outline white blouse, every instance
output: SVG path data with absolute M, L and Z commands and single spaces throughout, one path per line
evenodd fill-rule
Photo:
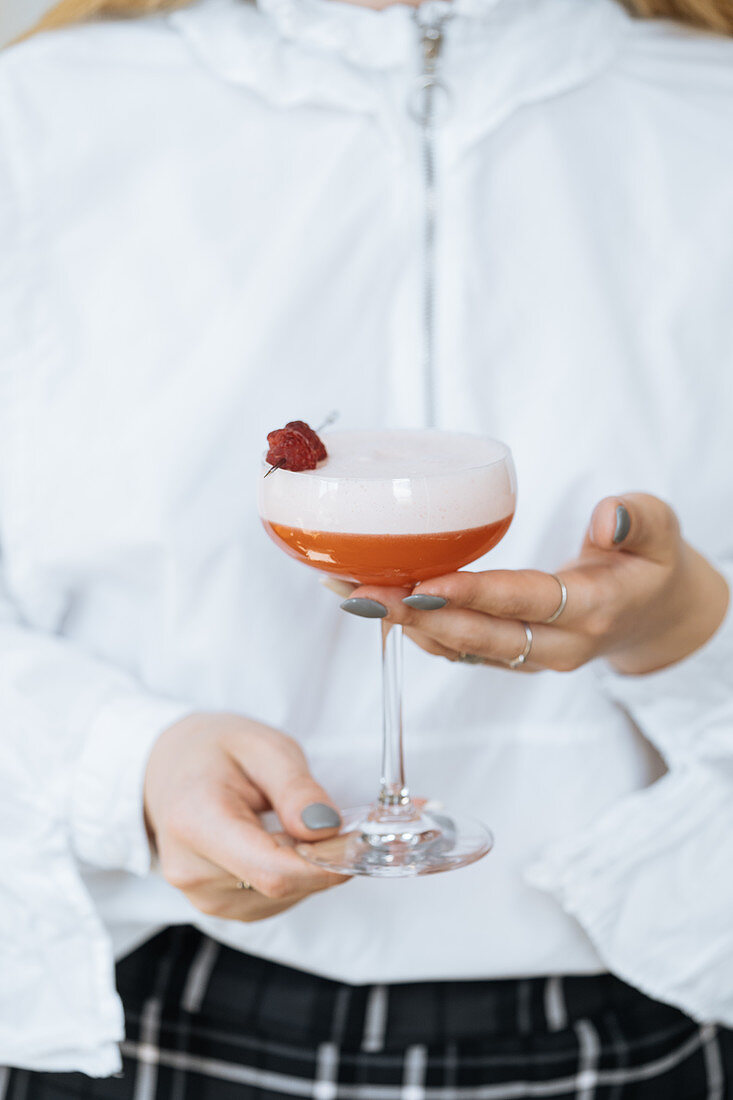
M 266 432 L 295 417 L 315 422 L 338 407 L 341 427 L 417 426 L 423 421 L 422 201 L 418 131 L 408 109 L 419 65 L 415 20 L 407 7 L 378 13 L 330 0 L 204 0 L 165 18 L 81 27 L 32 40 L 0 57 L 0 784 L 0 1063 L 107 1075 L 118 1068 L 122 1020 L 112 960 L 169 923 L 193 921 L 224 943 L 351 983 L 595 972 L 607 969 L 702 1020 L 733 1022 L 733 615 L 700 653 L 659 674 L 627 679 L 599 667 L 533 676 L 450 664 L 411 649 L 406 666 L 409 777 L 413 788 L 486 819 L 498 837 L 494 853 L 467 870 L 410 881 L 356 881 L 265 922 L 247 925 L 204 918 L 152 868 L 140 808 L 147 752 L 160 731 L 190 710 L 233 710 L 279 726 L 302 740 L 316 775 L 342 805 L 372 797 L 378 772 L 378 633 L 373 624 L 344 615 L 313 573 L 281 555 L 259 526 L 254 491 Z M 689 540 L 733 576 L 733 308 L 733 41 L 629 18 L 612 0 L 455 0 L 440 68 L 450 101 L 437 133 L 436 388 L 439 427 L 489 433 L 512 445 L 521 494 L 514 526 L 485 566 L 555 569 L 577 552 L 594 503 L 605 494 L 644 489 L 673 503 Z

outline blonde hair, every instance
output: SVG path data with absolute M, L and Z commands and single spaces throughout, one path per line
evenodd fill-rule
M 622 0 L 633 13 L 642 17 L 655 17 L 668 18 L 720 33 L 733 34 L 733 0 Z M 99 15 L 120 16 L 134 16 L 154 13 L 188 5 L 192 0 L 62 0 L 43 16 L 31 33 L 58 28 L 65 25 Z
M 57 29 L 72 23 L 83 21 L 102 15 L 114 17 L 146 15 L 188 5 L 192 0 L 61 0 L 42 17 L 28 34 L 32 34 L 42 31 Z

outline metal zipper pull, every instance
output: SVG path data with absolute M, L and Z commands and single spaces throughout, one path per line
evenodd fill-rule
M 437 74 L 444 35 L 443 26 L 451 14 L 450 5 L 438 0 L 422 4 L 414 13 L 419 33 L 422 58 L 422 70 L 409 105 L 410 113 L 420 127 L 424 209 L 422 306 L 423 314 L 423 372 L 425 403 L 424 421 L 428 427 L 436 427 L 435 342 L 435 258 L 437 207 L 436 155 L 435 146 L 436 100 L 441 95 L 447 99 L 448 90 Z
M 423 87 L 439 85 L 436 74 L 444 37 L 444 26 L 453 14 L 450 0 L 428 0 L 415 9 L 414 16 L 420 38 L 422 61 L 422 72 L 419 80 L 418 93 Z
M 443 41 L 442 20 L 441 22 L 424 27 L 422 31 L 423 71 L 423 78 L 434 77 Z

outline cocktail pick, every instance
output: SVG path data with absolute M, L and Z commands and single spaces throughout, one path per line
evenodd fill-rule
M 332 410 L 320 426 L 316 429 L 316 433 L 319 434 L 327 427 L 328 427 L 337 420 L 340 414 L 338 410 Z
M 277 463 L 273 465 L 268 469 L 264 475 L 265 478 L 269 476 L 274 471 L 283 467 L 285 463 L 285 459 L 280 459 Z

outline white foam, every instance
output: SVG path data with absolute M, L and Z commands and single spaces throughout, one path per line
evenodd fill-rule
M 330 456 L 313 471 L 297 472 L 279 469 L 260 481 L 259 497 L 260 515 L 272 523 L 301 529 L 370 534 L 420 534 L 451 531 L 483 526 L 513 514 L 517 487 L 509 448 L 496 441 L 468 434 L 426 430 L 398 431 L 342 431 L 323 435 Z

